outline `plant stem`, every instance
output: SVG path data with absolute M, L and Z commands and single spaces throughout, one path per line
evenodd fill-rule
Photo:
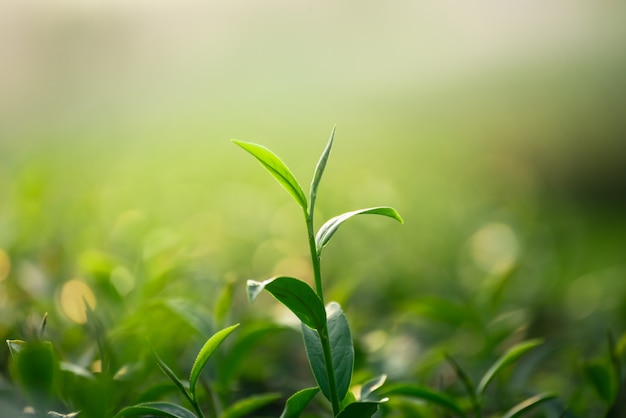
M 318 331 L 322 347 L 326 372 L 328 378 L 331 401 L 333 412 L 333 416 L 337 416 L 340 411 L 340 402 L 338 394 L 336 380 L 335 376 L 328 327 L 326 321 L 322 329 Z M 310 211 L 304 213 L 306 220 L 309 245 L 317 294 L 324 305 L 323 290 L 321 276 L 321 264 L 319 255 L 316 247 L 313 222 L 313 205 Z M 312 199 L 312 206 L 315 201 Z
M 307 213 L 305 210 L 305 217 L 306 219 L 309 247 L 313 269 L 315 284 L 316 292 L 323 304 L 325 304 L 324 299 L 321 276 L 320 258 L 317 251 L 316 247 L 314 230 L 313 223 L 313 213 Z

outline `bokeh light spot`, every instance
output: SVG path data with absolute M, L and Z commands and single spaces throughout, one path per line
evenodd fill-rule
M 486 272 L 493 274 L 501 274 L 506 272 L 514 265 L 517 260 L 519 249 L 518 241 L 515 232 L 508 225 L 501 223 L 489 223 L 483 227 L 473 235 L 470 241 L 472 258 L 477 266 Z
M 597 309 L 602 298 L 602 290 L 597 279 L 594 275 L 585 275 L 571 282 L 567 290 L 565 300 L 567 309 L 571 317 L 578 320 L 586 318 L 590 315 Z
M 4 250 L 0 248 L 0 282 L 1 282 L 7 278 L 10 272 L 11 268 L 11 264 L 10 259 L 8 255 Z
M 82 281 L 77 279 L 72 279 L 65 283 L 61 291 L 61 306 L 64 313 L 73 321 L 80 324 L 83 324 L 87 322 L 86 310 L 88 305 L 91 310 L 95 309 L 96 303 L 96 299 L 94 293 L 88 285 Z

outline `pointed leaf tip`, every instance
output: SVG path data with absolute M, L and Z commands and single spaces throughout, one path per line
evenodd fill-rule
M 233 139 L 232 142 L 249 153 L 259 161 L 266 169 L 287 191 L 302 208 L 306 211 L 308 206 L 306 197 L 301 187 L 289 168 L 279 157 L 266 147 L 257 144 Z

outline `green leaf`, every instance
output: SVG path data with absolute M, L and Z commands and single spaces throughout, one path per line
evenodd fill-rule
M 216 333 L 210 338 L 207 341 L 199 352 L 194 362 L 190 375 L 190 392 L 193 398 L 196 399 L 195 389 L 202 370 L 207 361 L 218 347 L 240 324 L 237 324 L 221 330 Z
M 446 354 L 445 353 L 445 357 L 448 362 L 454 369 L 456 374 L 462 382 L 468 394 L 472 400 L 472 404 L 476 407 L 476 394 L 473 382 L 465 370 L 458 364 L 454 358 Z
M 176 404 L 165 402 L 148 402 L 124 408 L 115 415 L 115 418 L 130 417 L 139 417 L 143 416 L 148 417 L 188 418 L 197 418 L 195 414 L 188 410 Z
M 328 159 L 330 154 L 334 138 L 335 131 L 335 127 L 333 127 L 329 140 L 316 166 L 313 179 L 311 183 L 310 190 L 310 216 L 312 216 L 317 195 L 317 191 Z
M 377 401 L 380 399 L 374 399 L 370 398 L 371 394 L 375 391 L 383 386 L 387 379 L 387 375 L 384 374 L 368 381 L 361 386 L 359 401 L 366 401 L 373 400 Z
M 10 353 L 14 361 L 16 359 L 18 354 L 26 347 L 26 342 L 22 340 L 6 340 Z
M 50 399 L 55 383 L 57 375 L 60 371 L 59 363 L 54 352 L 52 344 L 48 341 L 34 341 L 24 345 L 15 358 L 15 368 L 13 369 L 16 374 L 17 379 L 23 387 L 30 400 L 43 407 Z
M 490 369 L 485 374 L 479 383 L 477 390 L 477 396 L 482 397 L 488 385 L 493 379 L 495 375 L 507 366 L 519 359 L 523 354 L 542 343 L 542 339 L 535 339 L 520 343 L 512 347 L 492 365 Z
M 337 416 L 337 418 L 367 418 L 372 416 L 378 409 L 378 402 L 356 402 L 350 404 L 340 412 Z
M 361 209 L 345 213 L 328 220 L 319 230 L 316 236 L 316 248 L 319 256 L 321 254 L 321 250 L 328 242 L 335 233 L 341 224 L 353 217 L 357 215 L 370 214 L 374 214 L 386 216 L 397 220 L 401 223 L 403 223 L 403 219 L 399 215 L 396 210 L 390 207 L 373 207 L 371 208 Z
M 353 344 L 347 320 L 339 304 L 335 302 L 330 302 L 327 307 L 328 323 L 328 328 L 332 359 L 337 387 L 338 396 L 341 401 L 346 395 L 350 385 L 354 364 L 354 351 Z M 326 398 L 331 399 L 329 382 L 325 364 L 322 345 L 319 330 L 313 330 L 303 326 L 302 329 L 308 358 L 314 375 L 317 382 Z
M 299 184 L 289 169 L 281 159 L 266 147 L 257 144 L 236 140 L 231 141 L 255 157 L 270 173 L 287 191 L 304 210 L 307 210 L 307 200 Z
M 599 362 L 592 362 L 584 365 L 584 369 L 586 377 L 592 384 L 599 396 L 607 403 L 611 403 L 615 398 L 617 390 L 617 386 L 612 373 L 608 366 Z
M 81 411 L 77 411 L 65 414 L 54 411 L 50 411 L 46 414 L 53 417 L 62 418 L 73 418 L 79 415 Z
M 307 388 L 299 391 L 292 395 L 287 401 L 284 409 L 280 417 L 281 418 L 299 418 L 302 413 L 307 406 L 310 402 L 320 390 L 319 386 L 312 388 Z
M 171 369 L 158 355 L 154 350 L 153 353 L 157 361 L 157 363 L 162 372 L 169 378 L 184 396 L 191 401 L 191 396 L 189 392 L 182 382 Z
M 513 418 L 518 417 L 529 411 L 534 408 L 540 404 L 555 398 L 558 397 L 554 394 L 550 393 L 541 393 L 525 400 L 519 403 L 509 410 L 505 414 L 502 418 Z
M 253 301 L 262 290 L 266 290 L 271 293 L 274 297 L 291 311 L 307 326 L 314 329 L 322 329 L 326 321 L 326 316 L 323 304 L 319 298 L 308 284 L 295 278 L 283 276 L 261 282 L 257 282 L 252 280 L 248 280 L 247 285 L 249 299 Z
M 240 418 L 248 415 L 252 412 L 281 398 L 281 395 L 276 393 L 270 393 L 256 396 L 252 396 L 236 402 L 225 410 L 221 417 L 222 418 Z
M 411 384 L 401 384 L 397 384 L 384 386 L 375 393 L 380 396 L 385 396 L 398 395 L 423 400 L 441 407 L 459 416 L 463 417 L 467 416 L 461 408 L 454 400 L 445 394 L 439 393 L 430 389 Z

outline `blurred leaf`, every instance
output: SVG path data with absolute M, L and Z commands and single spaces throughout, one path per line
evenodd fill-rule
M 26 346 L 26 342 L 22 340 L 6 340 L 10 353 L 13 359 L 14 360 L 15 360 L 17 356 Z
M 280 418 L 299 418 L 301 414 L 315 396 L 320 390 L 319 386 L 312 388 L 307 388 L 299 391 L 289 397 L 286 403 L 285 408 L 281 414 Z
M 518 417 L 524 414 L 542 403 L 550 400 L 556 398 L 556 395 L 551 393 L 541 393 L 525 400 L 519 403 L 509 410 L 505 414 L 502 418 L 513 418 Z
M 490 369 L 485 374 L 479 383 L 477 390 L 477 396 L 482 397 L 488 384 L 492 381 L 496 374 L 519 358 L 528 351 L 542 343 L 542 340 L 538 339 L 534 339 L 520 343 L 512 347 L 492 365 Z
M 169 299 L 163 302 L 168 309 L 179 317 L 205 338 L 213 333 L 213 327 L 207 315 L 202 315 L 203 308 L 196 303 L 182 299 Z
M 213 311 L 214 318 L 217 323 L 220 323 L 225 320 L 231 308 L 233 296 L 234 284 L 236 284 L 232 281 L 230 281 L 223 286 L 219 295 Z
M 378 402 L 354 402 L 345 407 L 337 416 L 337 418 L 368 418 L 372 416 L 378 409 Z
M 115 415 L 115 418 L 130 417 L 139 417 L 143 416 L 148 417 L 158 417 L 181 418 L 197 418 L 195 414 L 188 410 L 178 405 L 166 402 L 149 402 L 124 408 Z
M 26 344 L 16 355 L 14 372 L 16 379 L 23 387 L 30 400 L 39 406 L 43 406 L 48 402 L 54 388 L 56 376 L 59 369 L 59 364 L 54 352 L 52 344 L 47 341 L 34 341 Z
M 373 207 L 371 208 L 361 209 L 345 213 L 330 219 L 320 228 L 316 236 L 316 247 L 318 254 L 321 254 L 322 249 L 328 242 L 338 229 L 344 222 L 357 215 L 370 214 L 374 214 L 386 216 L 397 220 L 401 223 L 403 223 L 402 219 L 395 209 L 388 207 Z
M 257 282 L 252 280 L 248 280 L 247 284 L 249 300 L 253 301 L 261 291 L 265 289 L 297 316 L 304 324 L 313 329 L 322 329 L 326 321 L 326 315 L 323 304 L 310 286 L 306 283 L 295 278 L 283 276 L 261 282 Z
M 326 164 L 329 157 L 333 142 L 335 131 L 335 127 L 333 127 L 329 140 L 316 166 L 313 179 L 310 188 L 310 212 L 313 211 L 317 195 L 317 191 L 323 174 L 325 169 Z
M 441 407 L 452 413 L 465 418 L 466 414 L 454 400 L 448 396 L 430 389 L 411 384 L 401 384 L 387 385 L 376 391 L 377 394 L 381 396 L 386 396 L 399 395 L 423 400 Z
M 458 364 L 454 358 L 446 354 L 445 353 L 445 357 L 448 362 L 454 369 L 456 374 L 459 378 L 463 384 L 468 394 L 472 400 L 472 403 L 475 408 L 477 407 L 476 398 L 476 394 L 473 383 L 471 379 L 465 370 Z
M 199 352 L 194 362 L 190 375 L 190 392 L 193 399 L 196 399 L 196 395 L 195 390 L 197 382 L 203 368 L 208 360 L 219 346 L 240 324 L 237 324 L 221 330 L 216 333 L 210 338 L 206 342 Z
M 289 169 L 281 159 L 266 147 L 257 144 L 236 140 L 231 141 L 255 157 L 270 173 L 289 193 L 300 206 L 306 211 L 307 209 L 307 200 L 299 184 Z
M 584 371 L 586 376 L 598 394 L 605 402 L 610 403 L 614 400 L 616 393 L 616 387 L 614 378 L 608 366 L 599 362 L 592 362 L 584 365 Z
M 78 411 L 70 413 L 65 414 L 53 411 L 49 411 L 47 414 L 47 415 L 55 417 L 64 418 L 73 418 L 79 415 L 81 411 Z
M 361 386 L 359 401 L 376 400 L 376 401 L 379 399 L 368 399 L 372 392 L 380 388 L 386 381 L 387 377 L 386 375 L 382 375 L 368 381 Z
M 240 418 L 248 415 L 254 411 L 281 398 L 281 395 L 276 393 L 271 393 L 262 395 L 252 396 L 236 402 L 226 409 L 221 416 L 221 418 Z
M 354 365 L 354 351 L 353 344 L 347 320 L 339 304 L 335 302 L 330 302 L 327 307 L 328 317 L 328 328 L 331 351 L 332 361 L 337 387 L 338 396 L 341 401 L 346 395 L 349 388 Z M 330 400 L 330 388 L 319 331 L 303 326 L 302 328 L 307 355 L 316 380 L 326 398 Z
M 183 383 L 162 359 L 158 355 L 155 351 L 154 355 L 157 361 L 158 365 L 161 370 L 174 384 L 185 397 L 191 401 L 191 396 L 189 392 Z

